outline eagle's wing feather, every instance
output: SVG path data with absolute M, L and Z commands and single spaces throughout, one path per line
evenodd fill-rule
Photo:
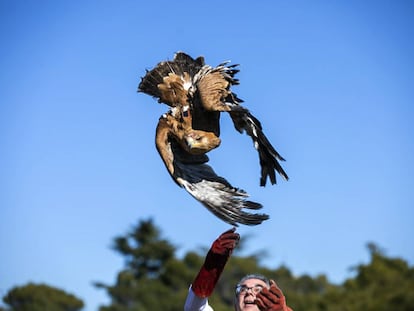
M 159 63 L 151 70 L 147 71 L 145 76 L 142 78 L 137 90 L 152 96 L 157 99 L 159 103 L 164 103 L 175 108 L 177 98 L 174 98 L 174 92 L 177 88 L 181 91 L 185 90 L 186 94 L 188 90 L 188 86 L 183 84 L 190 84 L 192 81 L 192 77 L 204 66 L 204 57 L 199 57 L 195 59 L 182 52 L 179 52 L 175 54 L 173 61 L 164 61 Z M 181 78 L 182 85 L 179 85 L 179 79 Z M 180 98 L 184 94 L 179 94 L 178 98 Z
M 249 195 L 238 189 L 226 186 L 219 182 L 210 181 L 206 179 L 204 179 L 199 182 L 191 183 L 180 178 L 180 182 L 185 189 L 195 198 L 199 201 L 212 213 L 224 221 L 232 225 L 237 226 L 237 224 L 253 225 L 257 225 L 268 219 L 270 217 L 266 214 L 248 213 L 242 209 L 259 209 L 263 206 L 258 203 L 246 200 L 245 197 Z M 199 165 L 198 169 L 208 170 L 212 168 L 208 165 L 204 164 L 205 165 Z M 213 172 L 211 176 L 214 180 L 217 175 Z
M 231 93 L 229 90 L 230 83 L 223 76 L 219 71 L 212 71 L 204 75 L 200 79 L 197 84 L 197 88 L 199 93 L 200 99 L 204 109 L 208 111 L 230 111 L 231 108 L 223 101 Z
M 238 223 L 248 225 L 256 225 L 269 218 L 267 214 L 251 214 L 244 211 L 244 209 L 251 209 L 256 210 L 262 208 L 261 204 L 247 200 L 248 195 L 245 191 L 233 187 L 227 180 L 222 177 L 217 175 L 211 167 L 205 163 L 197 163 L 193 164 L 188 161 L 183 162 L 176 160 L 174 165 L 179 168 L 174 177 L 179 184 L 187 190 L 190 194 L 204 205 L 208 210 L 221 219 L 229 224 L 237 226 Z
M 231 86 L 239 83 L 238 80 L 233 77 L 239 70 L 235 69 L 238 65 L 226 66 L 226 62 L 214 68 L 208 65 L 204 65 L 194 77 L 194 83 L 196 86 L 199 96 L 201 106 L 208 111 L 230 111 L 233 106 L 237 106 L 239 102 L 243 102 L 230 90 Z
M 241 133 L 244 131 L 252 138 L 255 149 L 258 151 L 261 169 L 260 186 L 266 186 L 267 177 L 269 177 L 271 183 L 276 185 L 276 180 L 275 171 L 285 179 L 288 180 L 288 176 L 278 161 L 285 161 L 285 159 L 277 152 L 263 132 L 262 127 L 258 119 L 253 116 L 246 108 L 241 108 L 237 110 L 230 111 L 230 115 L 237 131 Z

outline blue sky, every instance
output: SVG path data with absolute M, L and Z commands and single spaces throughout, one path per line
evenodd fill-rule
M 285 263 L 296 275 L 325 273 L 332 282 L 340 282 L 353 275 L 349 268 L 369 260 L 366 242 L 374 242 L 390 256 L 398 256 L 414 264 L 414 189 L 412 179 L 414 175 L 414 87 L 414 4 L 410 1 L 240 1 L 177 2 L 165 1 L 0 1 L 0 45 L 0 250 L 2 254 L 0 269 L 0 297 L 13 286 L 43 282 L 71 292 L 84 300 L 87 311 L 97 310 L 97 305 L 109 303 L 106 293 L 93 287 L 93 280 L 113 284 L 117 273 L 123 268 L 123 259 L 111 249 L 113 237 L 124 234 L 141 219 L 151 217 L 167 239 L 177 246 L 179 257 L 187 251 L 210 245 L 217 235 L 229 228 L 172 182 L 154 147 L 154 131 L 159 116 L 168 108 L 135 91 L 142 75 L 161 60 L 171 59 L 176 51 L 184 51 L 193 56 L 204 55 L 208 64 L 216 65 L 225 60 L 240 64 L 240 85 L 233 89 L 261 122 L 268 137 L 287 161 L 284 166 L 291 179 L 275 186 L 259 187 L 259 163 L 249 138 L 236 132 L 227 115 L 222 118 L 222 146 L 210 153 L 210 164 L 233 184 L 248 191 L 252 200 L 261 202 L 271 219 L 256 227 L 241 226 L 238 230 L 242 237 L 250 236 L 246 253 L 266 249 L 268 255 L 262 262 L 271 268 Z

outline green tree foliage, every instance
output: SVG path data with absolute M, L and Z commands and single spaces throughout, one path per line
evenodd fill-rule
M 369 243 L 368 248 L 370 252 L 371 260 L 369 264 L 355 267 L 357 274 L 355 278 L 347 280 L 344 284 L 344 298 L 355 297 L 359 298 L 352 302 L 353 310 L 380 311 L 390 310 L 409 311 L 414 310 L 414 269 L 409 267 L 407 263 L 403 260 L 398 258 L 389 258 L 385 257 L 382 251 L 373 243 Z
M 231 257 L 210 300 L 210 304 L 218 311 L 233 311 L 234 287 L 239 279 L 248 273 L 261 273 L 277 281 L 286 295 L 288 304 L 295 310 L 318 311 L 378 311 L 387 310 L 410 311 L 414 310 L 414 269 L 401 259 L 388 258 L 372 243 L 367 246 L 371 256 L 370 263 L 355 267 L 356 276 L 339 285 L 331 284 L 323 274 L 313 277 L 308 275 L 294 276 L 286 265 L 273 270 L 260 265 L 261 254 L 254 254 L 247 256 L 239 256 L 237 250 Z M 188 288 L 203 262 L 207 249 L 201 253 L 189 252 L 180 260 L 175 257 L 175 247 L 161 237 L 159 229 L 153 224 L 152 220 L 141 221 L 124 237 L 116 237 L 114 247 L 126 260 L 125 269 L 119 272 L 115 284 L 111 286 L 99 283 L 95 285 L 106 290 L 111 299 L 110 305 L 101 307 L 99 311 L 135 311 L 182 310 Z M 245 236 L 238 248 L 245 248 Z
M 20 287 L 15 287 L 8 292 L 3 298 L 3 301 L 10 307 L 7 309 L 0 309 L 0 310 L 19 311 L 78 311 L 82 309 L 84 305 L 83 301 L 71 294 L 66 293 L 62 290 L 43 284 L 36 284 L 31 283 Z
M 185 262 L 175 258 L 175 247 L 166 240 L 161 238 L 159 229 L 154 226 L 152 220 L 142 221 L 124 237 L 119 237 L 115 238 L 115 242 L 114 249 L 126 258 L 126 268 L 118 273 L 116 284 L 111 286 L 96 282 L 96 286 L 106 289 L 112 300 L 111 306 L 104 306 L 99 309 L 102 311 L 118 311 L 127 310 L 131 311 L 138 310 L 142 311 L 171 310 L 171 305 L 183 307 L 182 306 L 186 296 L 189 282 L 193 271 L 187 271 Z
M 261 265 L 260 260 L 265 254 L 261 252 L 241 257 L 241 251 L 246 251 L 246 238 L 245 235 L 227 265 L 209 301 L 216 311 L 233 311 L 234 289 L 237 282 L 246 274 L 259 273 L 277 281 L 287 298 L 288 305 L 296 311 L 383 311 L 387 310 L 408 311 L 414 310 L 414 268 L 401 258 L 389 258 L 373 242 L 367 245 L 371 260 L 366 264 L 360 264 L 354 267 L 355 276 L 346 280 L 343 284 L 336 285 L 329 282 L 325 275 L 312 276 L 306 275 L 295 276 L 285 265 L 272 270 Z M 125 266 L 118 274 L 114 285 L 95 283 L 97 287 L 105 290 L 111 299 L 110 305 L 99 307 L 99 311 L 182 311 L 189 286 L 201 267 L 209 245 L 201 252 L 190 251 L 180 260 L 175 255 L 176 247 L 161 236 L 160 232 L 151 219 L 141 221 L 124 236 L 115 237 L 113 247 L 125 260 Z M 4 308 L 0 307 L 0 311 L 80 311 L 83 307 L 83 302 L 74 296 L 63 291 L 47 285 L 30 283 L 24 286 L 12 288 L 3 298 L 8 307 Z

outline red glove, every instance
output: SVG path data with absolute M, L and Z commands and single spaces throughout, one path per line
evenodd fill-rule
M 276 284 L 274 280 L 270 280 L 270 289 L 265 288 L 260 292 L 256 296 L 255 302 L 261 311 L 294 311 L 286 305 L 286 300 L 280 288 Z
M 209 297 L 213 291 L 218 280 L 233 250 L 236 246 L 240 238 L 239 234 L 235 232 L 236 228 L 233 228 L 223 233 L 215 240 L 206 256 L 204 263 L 192 284 L 192 289 L 196 296 L 202 298 Z

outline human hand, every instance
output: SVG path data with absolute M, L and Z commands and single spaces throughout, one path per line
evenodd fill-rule
M 232 252 L 239 242 L 240 236 L 239 234 L 235 232 L 237 228 L 233 228 L 221 234 L 213 243 L 210 249 L 211 252 L 215 254 L 226 255 L 228 255 L 232 253 Z
M 281 289 L 277 285 L 274 280 L 270 280 L 270 289 L 265 288 L 260 292 L 256 296 L 255 302 L 261 311 L 294 311 L 286 305 L 286 300 Z

